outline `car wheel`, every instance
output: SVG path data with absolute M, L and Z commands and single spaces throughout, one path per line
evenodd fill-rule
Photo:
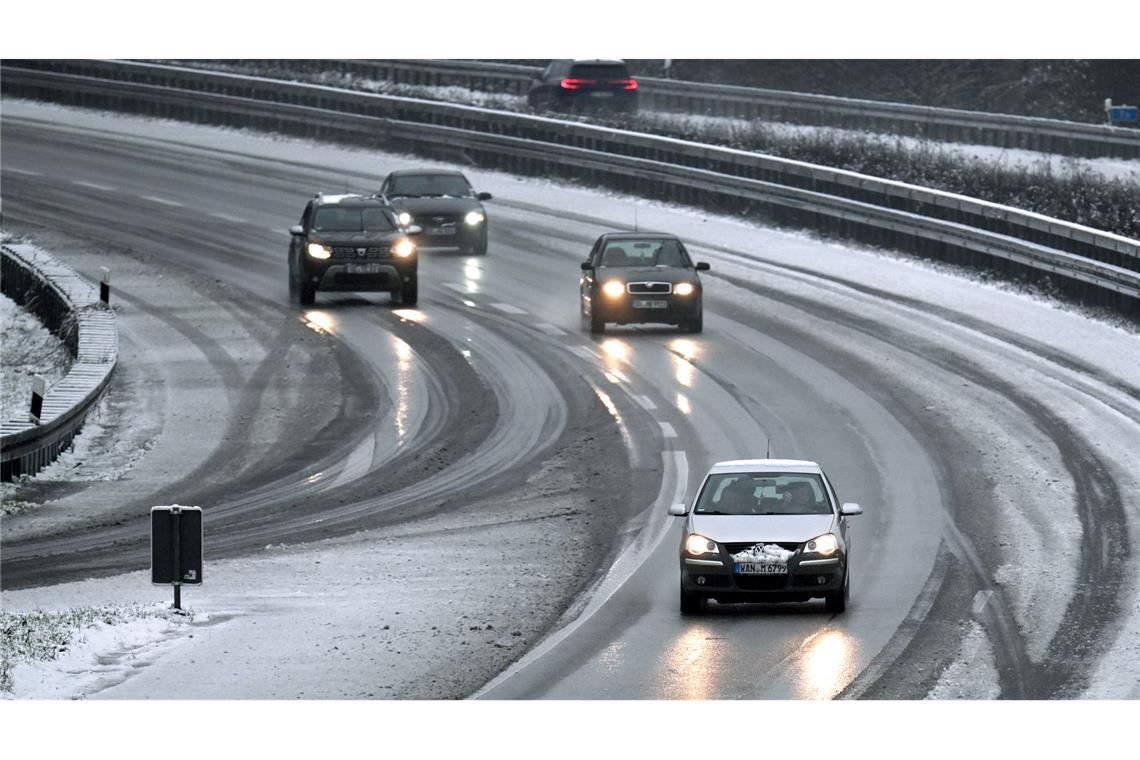
M 311 305 L 314 303 L 316 290 L 314 286 L 310 283 L 303 281 L 298 284 L 298 302 L 302 305 Z
M 296 302 L 298 299 L 298 286 L 296 276 L 293 270 L 292 266 L 290 266 L 288 278 L 289 298 L 291 302 Z
M 483 256 L 487 255 L 488 245 L 487 237 L 483 237 L 480 242 L 473 247 L 473 255 L 479 256 Z
M 825 597 L 825 611 L 832 613 L 843 613 L 846 609 L 847 603 L 849 599 L 850 579 L 848 571 L 845 576 L 843 588 L 839 591 L 830 593 Z
M 695 615 L 702 613 L 703 603 L 703 599 L 700 594 L 686 591 L 682 585 L 680 591 L 680 612 L 684 615 Z
M 393 294 L 394 300 L 405 306 L 415 306 L 418 301 L 418 277 L 413 277 L 404 284 L 401 289 Z
M 604 334 L 605 328 L 605 319 L 596 310 L 592 310 L 590 316 L 590 333 L 596 335 Z
M 698 312 L 697 316 L 694 318 L 681 323 L 680 328 L 682 332 L 696 333 L 702 333 L 703 329 L 703 312 Z

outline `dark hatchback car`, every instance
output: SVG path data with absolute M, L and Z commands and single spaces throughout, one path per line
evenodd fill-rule
M 418 298 L 418 264 L 415 245 L 411 238 L 418 233 L 418 226 L 405 227 L 398 222 L 395 210 L 384 200 L 372 196 L 319 194 L 306 205 L 299 224 L 290 228 L 291 238 L 289 249 L 289 288 L 291 298 L 303 305 L 313 304 L 317 290 L 346 292 L 379 291 L 391 293 L 394 300 L 406 305 L 414 305 Z
M 540 75 L 532 80 L 527 96 L 530 108 L 560 111 L 585 110 L 604 110 L 624 112 L 636 112 L 638 104 L 638 82 L 630 73 L 625 63 L 620 60 L 553 60 Z
M 693 263 L 684 246 L 676 236 L 665 233 L 605 233 L 595 242 L 588 260 L 581 264 L 580 306 L 583 325 L 595 334 L 603 333 L 606 323 L 666 323 L 678 325 L 682 331 L 698 333 L 703 329 L 702 287 L 697 272 L 711 269 L 707 263 Z
M 393 206 L 402 225 L 418 225 L 422 230 L 418 243 L 422 249 L 455 249 L 467 254 L 486 255 L 488 243 L 488 221 L 482 202 L 492 198 L 490 193 L 476 193 L 467 179 L 461 172 L 440 170 L 400 170 L 391 172 L 385 179 L 378 194 Z

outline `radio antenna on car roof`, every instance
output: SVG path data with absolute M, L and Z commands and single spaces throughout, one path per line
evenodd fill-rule
M 766 436 L 766 459 L 771 459 L 771 455 L 770 438 Z
M 635 204 L 633 211 L 634 219 L 634 231 L 639 233 L 638 220 L 637 208 Z

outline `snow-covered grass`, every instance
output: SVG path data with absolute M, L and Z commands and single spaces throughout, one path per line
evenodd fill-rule
M 0 330 L 3 336 L 0 345 L 0 419 L 7 420 L 27 413 L 29 409 L 33 375 L 38 374 L 44 377 L 48 389 L 66 374 L 71 363 L 71 357 L 65 345 L 44 326 L 35 315 L 27 311 L 5 296 L 0 295 Z
M 25 612 L 0 612 L 0 692 L 4 696 L 22 698 L 67 698 L 79 695 L 89 686 L 112 671 L 115 657 L 129 659 L 139 651 L 178 632 L 194 615 L 177 613 L 162 604 L 129 604 L 75 607 L 59 610 L 33 610 Z

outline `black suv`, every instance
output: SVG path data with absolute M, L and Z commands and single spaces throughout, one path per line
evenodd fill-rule
M 401 225 L 394 209 L 384 199 L 358 195 L 331 195 L 317 194 L 306 206 L 299 224 L 290 228 L 291 238 L 289 249 L 289 282 L 290 296 L 304 306 L 314 303 L 316 291 L 383 291 L 391 293 L 395 301 L 410 306 L 417 302 L 418 294 L 416 246 L 410 238 L 420 232 L 419 227 Z
M 400 222 L 405 225 L 413 224 L 422 228 L 423 232 L 418 241 L 421 248 L 444 248 L 457 249 L 463 254 L 486 255 L 488 243 L 488 222 L 482 202 L 491 199 L 491 193 L 476 193 L 465 176 L 460 171 L 421 169 L 392 171 L 384 180 L 378 195 L 391 204 Z
M 700 333 L 703 328 L 702 288 L 697 272 L 711 269 L 707 263 L 693 263 L 681 241 L 669 233 L 633 233 L 604 233 L 593 246 L 589 259 L 581 264 L 580 295 L 580 311 L 584 327 L 596 334 L 603 333 L 607 322 L 624 323 L 668 323 L 678 325 L 682 331 Z
M 531 108 L 563 111 L 580 110 L 614 110 L 628 113 L 637 111 L 638 97 L 638 81 L 631 76 L 625 63 L 620 60 L 554 60 L 531 83 L 527 98 Z

